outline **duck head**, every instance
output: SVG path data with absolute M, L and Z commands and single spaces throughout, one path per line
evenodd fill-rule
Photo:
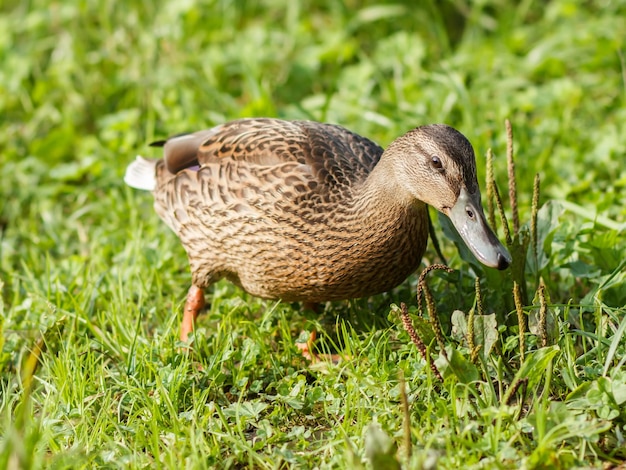
M 417 127 L 392 143 L 384 154 L 392 155 L 395 177 L 399 185 L 414 199 L 427 203 L 449 217 L 454 226 L 474 256 L 484 265 L 502 270 L 507 268 L 511 263 L 511 255 L 498 239 L 487 223 L 481 203 L 481 197 L 476 174 L 475 156 L 472 146 L 465 136 L 450 126 L 439 124 Z

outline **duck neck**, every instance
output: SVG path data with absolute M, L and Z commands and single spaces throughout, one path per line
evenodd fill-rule
M 398 180 L 395 172 L 389 161 L 382 157 L 362 185 L 355 192 L 355 198 L 354 210 L 364 215 L 370 213 L 395 215 L 399 212 L 406 213 L 407 211 L 423 209 L 425 204 L 415 198 Z
M 352 227 L 350 234 L 352 243 L 360 248 L 362 257 L 371 261 L 370 267 L 375 270 L 383 268 L 372 260 L 387 266 L 403 267 L 401 275 L 403 279 L 417 267 L 425 250 L 428 238 L 428 223 L 427 207 L 425 203 L 416 199 L 398 182 L 393 172 L 382 166 L 377 165 L 364 182 L 354 190 L 352 203 L 345 207 L 344 220 L 350 220 L 349 226 Z

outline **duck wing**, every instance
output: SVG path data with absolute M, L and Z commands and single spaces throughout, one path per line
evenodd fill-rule
M 329 192 L 338 187 L 349 187 L 365 179 L 382 155 L 383 149 L 372 141 L 337 125 L 306 121 L 286 121 L 277 119 L 259 118 L 238 120 L 195 133 L 177 136 L 152 145 L 163 145 L 165 166 L 170 173 L 175 174 L 185 169 L 218 165 L 223 167 L 235 165 L 239 168 L 257 168 L 264 167 L 285 170 L 285 175 L 292 174 L 299 180 L 303 178 L 312 180 Z M 290 185 L 287 179 L 284 184 Z

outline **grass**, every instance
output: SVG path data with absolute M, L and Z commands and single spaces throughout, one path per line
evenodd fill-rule
M 570 468 L 609 467 L 626 460 L 626 371 L 626 195 L 626 64 L 623 32 L 626 28 L 626 5 L 623 1 L 477 2 L 302 2 L 209 0 L 205 2 L 61 2 L 34 0 L 0 7 L 0 231 L 0 466 L 11 468 L 169 467 L 220 468 Z M 183 248 L 152 211 L 150 197 L 123 186 L 122 173 L 136 153 L 156 155 L 145 143 L 174 133 L 198 129 L 242 116 L 305 118 L 339 123 L 385 145 L 408 129 L 427 122 L 445 122 L 465 132 L 475 146 L 485 203 L 486 151 L 493 149 L 495 175 L 508 219 L 505 118 L 512 121 L 521 227 L 510 243 L 517 267 L 504 274 L 480 267 L 452 242 L 445 221 L 434 217 L 445 256 L 454 273 L 431 272 L 426 279 L 445 335 L 443 343 L 433 333 L 434 310 L 417 316 L 416 275 L 390 293 L 372 298 L 327 305 L 319 318 L 302 312 L 299 306 L 258 300 L 221 281 L 214 290 L 210 311 L 200 318 L 192 355 L 179 352 L 178 325 L 189 276 Z M 319 348 L 342 352 L 350 358 L 339 365 L 309 366 L 295 347 L 299 330 L 325 330 Z M 444 380 L 440 382 L 403 327 L 396 306 L 405 302 L 417 331 Z M 542 179 L 535 225 L 531 208 L 535 173 Z M 521 287 L 517 308 L 513 298 L 513 280 Z M 424 262 L 439 261 L 431 248 Z M 518 315 L 529 325 L 520 334 Z M 409 412 L 402 411 L 405 390 Z

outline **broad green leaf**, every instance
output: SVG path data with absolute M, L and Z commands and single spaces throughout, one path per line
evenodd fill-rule
M 451 316 L 451 322 L 452 328 L 451 332 L 454 339 L 463 344 L 467 346 L 467 335 L 468 333 L 466 316 L 464 312 L 459 310 L 455 310 Z
M 397 451 L 397 447 L 394 441 L 385 433 L 377 422 L 371 422 L 367 429 L 365 436 L 365 453 L 373 469 L 388 470 L 395 470 L 401 468 L 396 456 Z
M 619 370 L 620 371 L 615 371 L 615 373 L 611 375 L 611 391 L 613 395 L 615 402 L 619 405 L 623 405 L 626 401 L 626 372 Z
M 269 405 L 265 402 L 258 400 L 253 401 L 246 401 L 239 403 L 233 403 L 227 408 L 223 410 L 224 416 L 238 416 L 256 419 L 260 416 L 263 411 L 268 408 Z
M 447 362 L 441 354 L 435 361 L 435 363 L 442 374 L 446 378 L 453 374 L 457 378 L 459 382 L 465 384 L 473 382 L 479 379 L 479 374 L 478 370 L 474 364 L 452 346 L 448 346 L 446 349 L 448 360 Z
M 526 359 L 516 374 L 514 380 L 514 382 L 524 379 L 528 379 L 527 387 L 532 393 L 540 382 L 544 379 L 547 368 L 550 363 L 560 351 L 559 347 L 555 345 L 543 348 L 527 354 Z
M 474 315 L 474 330 L 473 339 L 475 348 L 480 346 L 479 354 L 486 359 L 489 355 L 498 339 L 499 335 L 497 322 L 495 314 L 487 315 Z M 464 312 L 458 310 L 453 313 L 451 318 L 452 328 L 452 333 L 453 337 L 468 347 L 467 340 L 469 332 L 467 322 L 467 318 Z
M 495 314 L 491 314 L 487 315 L 474 315 L 474 341 L 476 346 L 482 346 L 479 352 L 485 359 L 488 357 L 497 341 L 499 336 L 498 332 L 496 316 Z
M 532 248 L 527 251 L 528 255 L 527 262 L 530 271 L 534 274 L 538 273 L 547 266 L 552 251 L 551 242 L 553 235 L 560 225 L 559 219 L 564 211 L 563 207 L 557 202 L 553 201 L 547 201 L 539 210 L 537 216 L 537 257 L 536 260 Z

